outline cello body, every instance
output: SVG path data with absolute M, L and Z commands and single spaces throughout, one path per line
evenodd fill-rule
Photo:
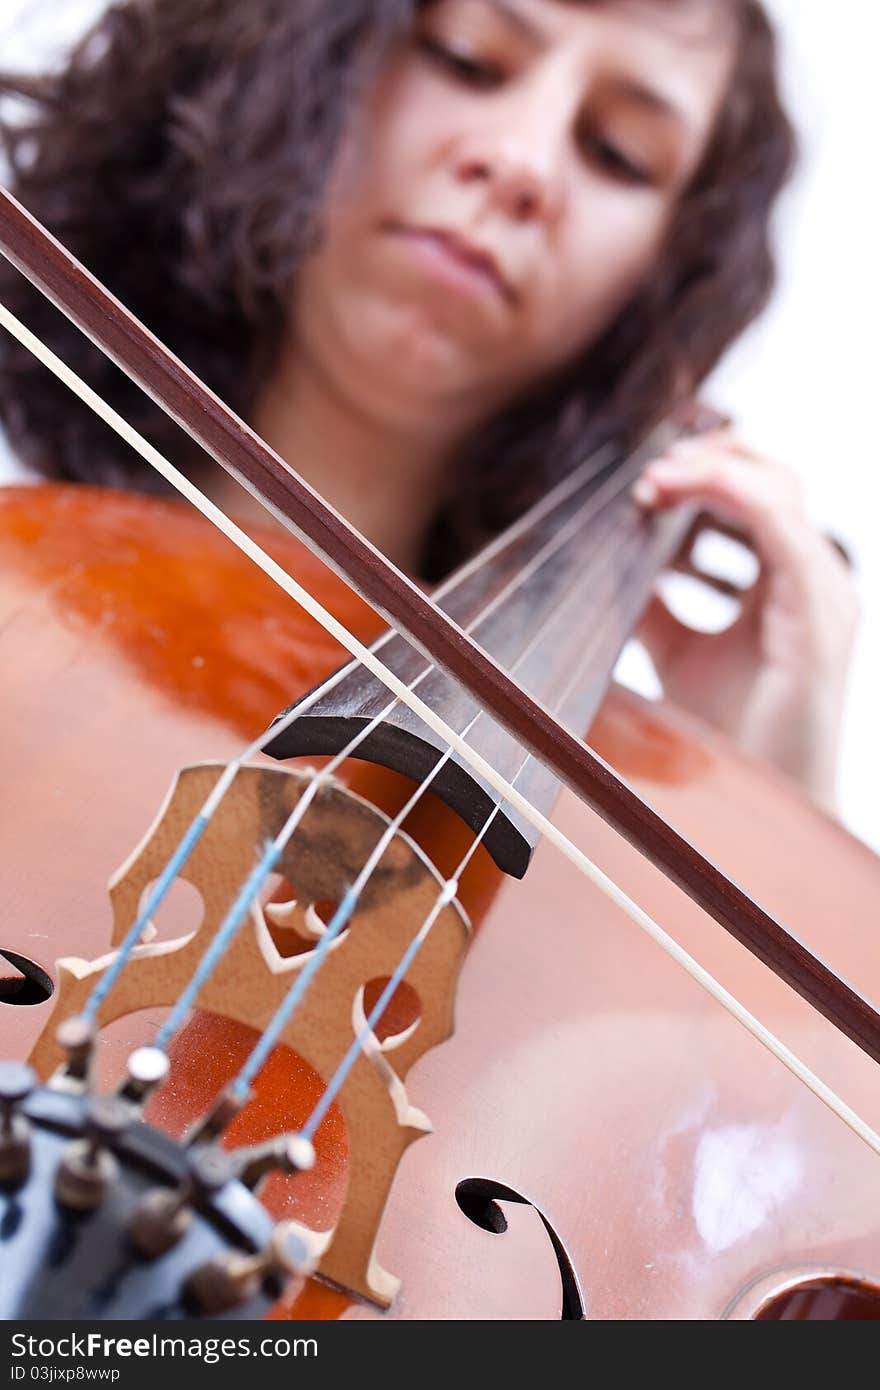
M 434 1129 L 404 1154 L 381 1229 L 378 1254 L 403 1285 L 385 1314 L 314 1279 L 296 1280 L 272 1313 L 278 1318 L 558 1318 L 561 1314 L 609 1319 L 705 1319 L 764 1316 L 879 1316 L 872 1283 L 880 1279 L 880 1164 L 873 1153 L 548 844 L 544 844 L 522 882 L 504 878 L 481 853 L 462 882 L 461 899 L 476 929 L 456 995 L 454 1037 L 416 1062 L 405 1084 Z M 110 943 L 109 877 L 143 837 L 181 766 L 234 756 L 283 708 L 342 663 L 342 651 L 211 528 L 175 503 L 90 489 L 46 486 L 0 494 L 0 763 L 3 781 L 0 851 L 3 914 L 0 947 L 14 966 L 0 998 L 2 1054 L 25 1059 L 46 1025 L 57 958 L 103 956 Z M 880 997 L 880 862 L 790 785 L 674 711 L 612 688 L 589 741 L 650 803 L 868 998 Z M 880 1129 L 880 1092 L 873 1063 L 735 942 L 575 798 L 564 791 L 553 815 L 558 826 L 874 1127 Z M 176 1134 L 218 1092 L 250 1045 L 248 1030 L 217 1015 L 195 1013 L 174 1050 L 171 1080 L 152 1103 L 148 1118 Z M 300 1124 L 320 1084 L 308 1061 L 277 1049 L 229 1137 L 248 1144 Z M 319 1161 L 313 1174 L 270 1180 L 264 1199 L 272 1212 L 330 1225 L 345 1188 L 348 1156 L 344 1128 L 332 1110 L 316 1144 Z M 365 641 L 378 634 L 382 621 L 290 537 L 264 532 L 264 545 Z M 448 874 L 468 839 L 449 809 L 427 797 L 406 827 L 432 861 Z M 139 1012 L 107 1029 L 100 1043 L 102 1076 L 117 1077 L 128 1051 L 156 1030 L 153 1015 Z M 352 763 L 351 786 L 392 814 L 406 798 L 402 778 Z M 168 935 L 185 931 L 192 903 L 170 903 Z

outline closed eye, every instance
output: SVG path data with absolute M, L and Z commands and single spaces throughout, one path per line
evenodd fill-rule
M 654 182 L 654 177 L 650 168 L 635 159 L 619 146 L 601 136 L 594 136 L 585 142 L 588 155 L 595 159 L 601 168 L 619 180 L 637 186 L 651 186 Z
M 428 35 L 421 35 L 418 41 L 419 47 L 424 55 L 434 64 L 442 69 L 450 76 L 471 87 L 487 90 L 497 87 L 504 79 L 505 74 L 498 65 L 467 52 L 449 47 Z

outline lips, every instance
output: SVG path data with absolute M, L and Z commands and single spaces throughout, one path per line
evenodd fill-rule
M 518 297 L 514 288 L 502 269 L 499 262 L 492 252 L 451 229 L 428 226 L 397 225 L 391 229 L 398 234 L 431 243 L 442 251 L 454 263 L 480 276 L 502 300 L 509 304 L 515 303 Z

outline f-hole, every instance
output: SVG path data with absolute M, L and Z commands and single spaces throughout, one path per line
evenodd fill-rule
M 569 1255 L 561 1239 L 543 1212 L 526 1197 L 509 1187 L 494 1180 L 483 1178 L 469 1178 L 458 1182 L 455 1191 L 456 1202 L 463 1214 L 476 1225 L 489 1233 L 500 1235 L 508 1230 L 508 1223 L 499 1202 L 505 1201 L 532 1207 L 542 1222 L 554 1251 L 559 1269 L 562 1288 L 562 1303 L 561 1320 L 586 1320 L 586 1311 L 580 1286 Z
M 50 977 L 39 965 L 25 957 L 8 950 L 0 949 L 0 962 L 5 961 L 18 973 L 14 976 L 3 978 L 3 967 L 0 963 L 0 1004 L 20 1006 L 31 1006 L 43 1003 L 54 994 L 54 985 Z

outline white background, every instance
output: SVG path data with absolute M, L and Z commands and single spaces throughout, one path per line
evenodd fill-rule
M 783 38 L 783 85 L 801 137 L 802 167 L 781 211 L 777 231 L 782 276 L 779 291 L 764 318 L 732 352 L 717 376 L 713 397 L 733 415 L 742 432 L 755 447 L 792 465 L 804 476 L 815 520 L 844 539 L 856 556 L 864 602 L 864 615 L 847 712 L 840 787 L 841 813 L 852 830 L 880 850 L 880 821 L 873 789 L 880 767 L 877 727 L 878 657 L 880 650 L 880 550 L 875 543 L 880 492 L 875 402 L 876 338 L 880 313 L 877 249 L 880 245 L 880 199 L 877 188 L 876 108 L 877 56 L 880 51 L 880 5 L 870 0 L 766 0 Z M 0 67 L 37 66 L 62 49 L 103 6 L 104 0 L 0 0 Z M 0 479 L 11 476 L 14 464 L 0 456 Z

